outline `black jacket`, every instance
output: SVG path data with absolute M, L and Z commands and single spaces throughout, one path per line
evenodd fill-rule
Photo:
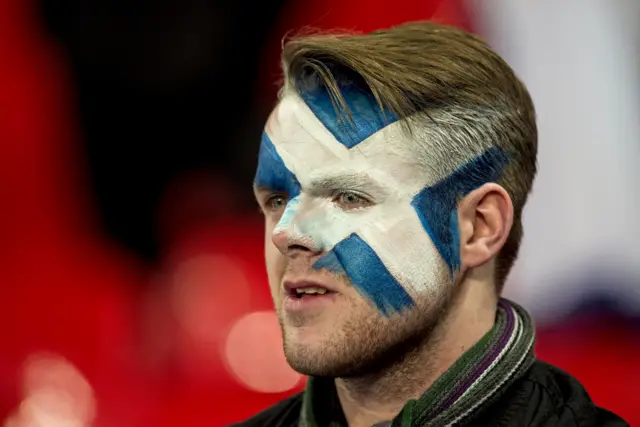
M 612 413 L 596 406 L 592 401 L 583 386 L 573 377 L 557 368 L 537 360 L 529 370 L 510 387 L 496 402 L 477 413 L 473 414 L 457 426 L 484 427 L 512 427 L 629 427 L 628 423 Z M 235 425 L 235 427 L 293 427 L 298 425 L 302 401 L 302 394 L 298 394 L 277 404 L 248 420 Z

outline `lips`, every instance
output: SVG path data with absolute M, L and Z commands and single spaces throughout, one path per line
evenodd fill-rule
M 283 284 L 285 292 L 285 297 L 283 303 L 283 309 L 288 313 L 296 313 L 297 315 L 317 313 L 322 312 L 333 304 L 337 300 L 340 295 L 333 289 L 323 284 L 317 282 L 301 281 L 288 281 Z
M 335 293 L 335 290 L 328 286 L 321 283 L 309 281 L 285 281 L 283 286 L 285 291 L 288 296 L 300 298 L 306 296 L 319 296 L 331 293 Z

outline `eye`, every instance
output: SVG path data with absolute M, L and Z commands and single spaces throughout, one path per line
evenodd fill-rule
M 345 191 L 338 194 L 334 201 L 336 203 L 341 207 L 346 210 L 352 210 L 364 208 L 372 205 L 372 202 L 363 196 L 357 193 L 349 191 Z
M 276 194 L 271 196 L 266 200 L 265 205 L 266 210 L 271 212 L 275 212 L 284 209 L 287 203 L 287 199 L 285 196 Z

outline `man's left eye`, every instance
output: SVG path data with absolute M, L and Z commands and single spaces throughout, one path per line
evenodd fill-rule
M 335 203 L 336 203 L 345 209 L 357 209 L 366 207 L 372 204 L 368 199 L 361 195 L 356 193 L 347 191 L 345 192 L 339 193 L 335 199 Z

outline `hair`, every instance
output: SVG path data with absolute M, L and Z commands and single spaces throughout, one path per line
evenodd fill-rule
M 320 85 L 325 86 L 340 117 L 352 120 L 352 115 L 339 88 L 352 83 L 369 91 L 383 112 L 390 111 L 400 119 L 413 140 L 426 148 L 422 163 L 441 172 L 454 170 L 463 163 L 493 147 L 501 147 L 509 156 L 509 163 L 498 182 L 508 193 L 514 206 L 514 223 L 506 242 L 497 257 L 495 276 L 497 292 L 501 292 L 509 272 L 516 259 L 523 234 L 522 213 L 536 173 L 537 133 L 534 105 L 526 88 L 506 62 L 479 38 L 460 29 L 428 22 L 414 22 L 366 34 L 314 34 L 294 37 L 284 40 L 282 58 L 285 79 L 280 96 L 290 91 L 304 92 Z

